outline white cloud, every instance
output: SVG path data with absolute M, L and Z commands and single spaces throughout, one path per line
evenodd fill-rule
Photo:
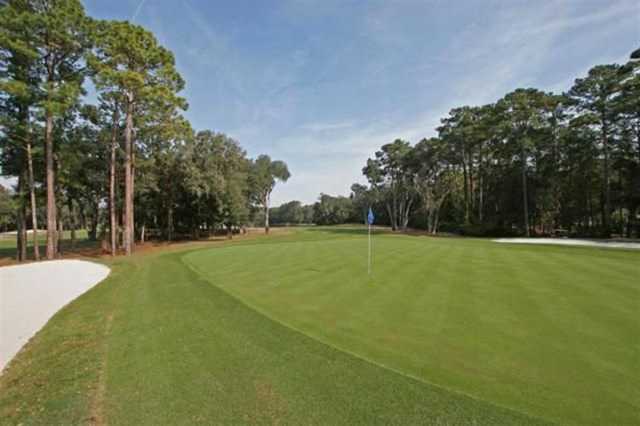
M 355 126 L 355 121 L 343 121 L 341 122 L 330 122 L 326 123 L 322 122 L 307 123 L 300 126 L 301 129 L 313 132 L 324 132 L 331 131 L 348 128 L 351 128 Z

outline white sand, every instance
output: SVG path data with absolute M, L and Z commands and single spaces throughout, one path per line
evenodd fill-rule
M 603 240 L 587 240 L 563 238 L 502 238 L 498 239 L 494 239 L 493 242 L 506 243 L 539 244 L 563 245 L 572 246 L 602 247 L 613 248 L 640 249 L 640 243 L 636 242 L 627 242 Z
M 0 371 L 20 349 L 58 310 L 105 278 L 110 272 L 109 268 L 103 265 L 91 262 L 76 260 L 56 260 L 0 268 Z

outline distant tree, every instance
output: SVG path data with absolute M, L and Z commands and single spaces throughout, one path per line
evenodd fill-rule
M 15 227 L 16 223 L 15 213 L 16 209 L 13 200 L 9 191 L 4 186 L 0 185 L 0 229 L 2 229 L 2 232 L 6 232 Z
M 371 190 L 364 185 L 356 183 L 351 186 L 351 193 L 350 197 L 353 203 L 355 209 L 359 210 L 363 223 L 366 224 L 367 222 L 367 216 L 369 208 L 373 207 L 376 202 L 376 198 L 373 190 Z
M 92 21 L 84 14 L 84 9 L 79 0 L 44 0 L 30 3 L 32 7 L 31 33 L 38 53 L 39 66 L 42 71 L 42 77 L 39 89 L 43 95 L 38 105 L 43 112 L 45 124 L 45 135 L 44 139 L 45 151 L 47 206 L 47 240 L 46 253 L 47 259 L 53 259 L 57 253 L 57 216 L 55 175 L 54 120 L 62 116 L 75 105 L 83 91 L 82 85 L 85 73 L 83 59 L 90 45 L 89 35 Z
M 455 167 L 450 161 L 449 147 L 439 137 L 421 140 L 412 150 L 410 154 L 409 164 L 414 173 L 415 179 L 415 188 L 421 199 L 423 208 L 427 217 L 427 231 L 432 234 L 436 234 L 438 230 L 440 211 L 444 202 L 450 194 L 457 190 L 460 179 Z
M 625 170 L 624 177 L 626 181 L 624 187 L 626 205 L 628 213 L 626 232 L 627 236 L 631 236 L 634 228 L 638 227 L 638 219 L 640 204 L 640 48 L 631 53 L 630 60 L 619 70 L 619 91 L 613 102 L 613 106 L 617 114 L 619 134 L 621 141 L 616 163 L 621 169 Z
M 506 95 L 497 103 L 501 110 L 503 119 L 502 124 L 514 153 L 520 160 L 523 210 L 523 228 L 526 236 L 530 236 L 531 226 L 529 218 L 529 189 L 527 173 L 532 155 L 535 148 L 535 139 L 538 132 L 548 124 L 548 113 L 551 106 L 548 94 L 534 89 L 518 89 Z
M 414 200 L 415 191 L 412 185 L 413 180 L 410 175 L 406 160 L 411 148 L 408 142 L 397 138 L 394 142 L 382 146 L 380 150 L 375 153 L 375 160 L 369 159 L 363 171 L 374 191 L 384 200 L 391 223 L 392 228 L 395 232 L 398 228 L 406 229 Z
M 254 201 L 262 207 L 264 212 L 264 220 L 265 232 L 269 234 L 269 213 L 270 197 L 277 181 L 285 182 L 290 178 L 290 173 L 286 164 L 282 161 L 272 161 L 268 155 L 260 155 L 256 160 L 252 162 L 249 175 L 250 189 Z
M 465 107 L 455 108 L 450 111 L 448 117 L 441 119 L 442 124 L 438 129 L 439 135 L 450 147 L 451 152 L 456 158 L 457 163 L 461 165 L 463 176 L 464 214 L 464 221 L 468 226 L 472 221 L 474 184 L 475 170 L 477 163 L 476 154 L 483 139 L 483 135 L 479 132 L 481 119 L 480 114 L 481 109 L 477 107 Z
M 340 196 L 335 197 L 327 194 L 320 194 L 319 201 L 314 204 L 314 223 L 321 225 L 334 225 L 347 223 L 354 218 L 360 216 L 354 211 L 354 207 L 351 198 Z
M 590 69 L 587 77 L 577 79 L 569 92 L 569 96 L 580 114 L 578 118 L 583 125 L 592 126 L 597 126 L 599 133 L 600 145 L 603 161 L 602 165 L 604 178 L 603 185 L 604 202 L 602 212 L 602 221 L 605 235 L 610 234 L 611 206 L 611 195 L 610 168 L 612 136 L 615 112 L 613 95 L 617 92 L 620 74 L 620 65 L 601 65 Z
M 37 241 L 37 208 L 33 161 L 34 154 L 32 120 L 30 108 L 38 99 L 38 81 L 39 77 L 37 39 L 31 30 L 35 20 L 33 9 L 27 1 L 12 1 L 0 10 L 0 69 L 5 70 L 0 76 L 0 91 L 5 94 L 0 101 L 0 128 L 4 129 L 7 143 L 13 147 L 5 152 L 4 163 L 12 162 L 12 166 L 3 168 L 13 170 L 14 174 L 19 176 L 18 197 L 24 197 L 24 187 L 28 185 L 33 235 L 34 260 L 39 260 L 39 245 Z M 19 228 L 17 246 L 26 249 L 26 230 L 21 229 L 26 222 L 25 202 L 22 198 L 17 205 L 20 211 Z M 26 250 L 18 250 L 18 260 L 25 260 Z
M 177 108 L 186 109 L 186 102 L 176 94 L 184 87 L 184 82 L 176 70 L 174 57 L 171 52 L 159 45 L 153 34 L 139 26 L 124 22 L 109 21 L 98 23 L 96 34 L 96 53 L 89 59 L 95 76 L 94 80 L 98 89 L 104 92 L 117 93 L 123 103 L 125 125 L 124 129 L 125 161 L 125 189 L 124 204 L 125 208 L 124 243 L 126 254 L 131 254 L 134 243 L 134 163 L 135 149 L 133 137 L 135 121 L 150 119 L 144 115 L 162 114 L 166 109 L 172 110 Z
M 291 202 L 285 203 L 278 207 L 276 212 L 277 218 L 274 218 L 270 213 L 270 219 L 275 219 L 272 223 L 291 224 L 296 224 L 303 223 L 305 218 L 304 213 L 303 207 L 300 201 L 289 201 Z
M 303 218 L 302 223 L 309 224 L 313 223 L 314 221 L 314 206 L 315 205 L 312 204 L 308 205 L 304 205 L 302 208 L 303 214 Z
M 248 219 L 249 213 L 249 201 L 248 197 L 249 189 L 248 185 L 249 161 L 246 157 L 246 153 L 239 145 L 236 141 L 230 138 L 225 137 L 221 139 L 221 149 L 220 158 L 224 183 L 221 196 L 222 212 L 222 222 L 226 225 L 228 238 L 232 238 L 233 232 L 233 227 L 245 224 Z

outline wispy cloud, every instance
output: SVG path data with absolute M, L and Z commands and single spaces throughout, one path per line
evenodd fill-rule
M 134 22 L 138 16 L 146 0 L 140 0 L 137 7 L 136 8 L 130 19 L 131 22 Z
M 333 131 L 348 128 L 354 127 L 355 123 L 354 121 L 344 121 L 340 122 L 330 122 L 328 123 L 324 122 L 305 123 L 299 127 L 303 130 L 314 132 L 320 132 Z
M 415 142 L 434 134 L 440 120 L 452 107 L 493 102 L 516 87 L 531 86 L 557 91 L 566 90 L 574 79 L 596 64 L 624 60 L 640 39 L 640 6 L 636 0 L 512 1 L 497 0 L 460 2 L 407 0 L 284 0 L 276 2 L 209 2 L 202 0 L 151 3 L 140 0 L 114 0 L 108 3 L 98 0 L 85 0 L 88 9 L 101 10 L 104 16 L 114 18 L 114 10 L 122 10 L 124 20 L 135 6 L 131 19 L 141 19 L 175 53 L 179 69 L 187 81 L 186 95 L 191 106 L 187 114 L 196 129 L 209 128 L 223 131 L 238 139 L 252 156 L 265 153 L 288 162 L 294 176 L 275 190 L 275 204 L 295 198 L 310 203 L 321 191 L 347 195 L 351 182 L 363 180 L 360 171 L 367 158 L 381 145 L 399 137 Z

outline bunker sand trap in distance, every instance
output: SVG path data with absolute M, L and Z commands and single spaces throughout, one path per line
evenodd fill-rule
M 502 243 L 527 244 L 558 245 L 571 246 L 591 247 L 610 248 L 637 249 L 640 250 L 640 242 L 633 242 L 610 240 L 596 240 L 552 238 L 500 238 L 492 240 L 495 242 Z
M 57 311 L 102 280 L 109 274 L 109 268 L 103 265 L 91 262 L 76 260 L 58 260 L 14 266 L 0 267 L 0 371 L 4 368 L 9 361 L 20 349 Z

